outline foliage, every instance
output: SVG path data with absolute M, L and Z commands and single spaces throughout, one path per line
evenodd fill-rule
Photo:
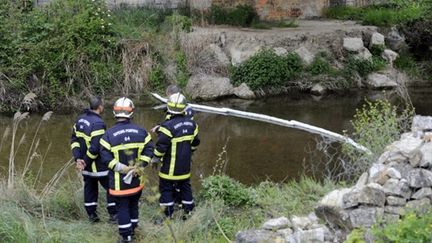
M 371 60 L 357 58 L 353 56 L 350 56 L 347 61 L 346 65 L 342 71 L 347 79 L 353 78 L 353 74 L 358 74 L 362 77 L 367 77 L 367 75 L 373 72 L 378 71 L 386 67 L 387 62 L 381 57 L 379 57 L 373 56 Z
M 317 55 L 313 61 L 308 67 L 307 70 L 310 74 L 314 75 L 327 74 L 334 72 L 334 70 L 330 64 L 328 60 L 323 57 Z
M 386 146 L 398 139 L 400 134 L 406 131 L 410 128 L 410 122 L 415 112 L 409 107 L 398 112 L 398 107 L 394 106 L 386 100 L 378 100 L 374 102 L 366 101 L 366 102 L 361 109 L 357 109 L 351 124 L 353 128 L 353 131 L 350 137 L 358 143 L 367 147 L 371 152 L 371 154 L 367 154 L 356 150 L 349 145 L 344 144 L 342 147 L 342 153 L 347 157 L 348 163 L 351 167 L 346 167 L 347 177 L 356 177 L 365 171 L 383 152 Z
M 162 67 L 163 66 L 159 64 L 155 64 L 150 72 L 149 77 L 150 84 L 153 89 L 157 90 L 161 90 L 166 82 L 166 77 L 163 71 Z
M 294 28 L 298 27 L 298 23 L 294 20 L 289 21 L 285 21 L 271 22 L 261 21 L 256 20 L 252 22 L 251 27 L 257 29 L 270 29 L 274 27 L 277 28 Z
M 227 176 L 223 175 L 216 175 L 208 177 L 203 181 L 202 186 L 202 190 L 201 192 L 204 199 L 211 200 L 221 199 L 226 205 L 235 206 L 252 205 L 254 202 L 254 197 L 250 190 L 244 185 Z
M 407 44 L 415 51 L 419 54 L 424 54 L 425 50 L 428 50 L 429 47 L 432 46 L 432 18 L 430 19 L 416 19 L 409 21 L 405 23 L 399 27 L 406 38 Z
M 9 92 L 16 93 L 33 89 L 37 90 L 37 94 L 41 99 L 46 108 L 56 107 L 67 96 L 81 91 L 85 86 L 94 91 L 108 90 L 121 73 L 121 67 L 119 59 L 116 53 L 116 49 L 110 14 L 103 0 L 76 0 L 54 1 L 45 7 L 32 9 L 22 9 L 19 3 L 15 1 L 3 1 L 0 5 L 0 20 L 2 24 L 0 28 L 0 73 L 4 74 L 9 82 L 6 84 Z
M 385 5 L 376 5 L 360 8 L 362 7 L 339 6 L 331 7 L 324 10 L 324 15 L 328 18 L 347 20 L 357 20 L 361 22 L 366 25 L 387 26 L 392 26 L 398 24 L 421 17 L 423 14 L 423 1 L 406 1 L 406 3 L 393 3 Z
M 432 228 L 432 212 L 430 212 L 417 217 L 416 214 L 412 213 L 405 215 L 403 219 L 398 222 L 394 224 L 389 224 L 382 228 L 374 227 L 373 232 L 376 237 L 376 242 L 420 242 L 424 242 L 424 243 L 432 241 L 432 236 L 431 232 Z
M 233 8 L 225 8 L 218 5 L 212 5 L 209 10 L 207 19 L 210 24 L 221 25 L 229 25 L 246 27 L 251 26 L 252 23 L 258 18 L 255 10 L 252 6 L 248 5 L 238 5 Z
M 176 57 L 175 57 L 177 69 L 177 81 L 178 85 L 182 88 L 186 87 L 190 75 L 188 69 L 187 58 L 185 52 L 181 50 L 180 50 L 176 52 Z
M 416 61 L 414 57 L 410 54 L 406 52 L 401 52 L 400 54 L 399 52 L 399 56 L 393 63 L 396 68 L 405 72 L 412 76 L 416 77 L 420 77 L 421 75 L 422 70 L 420 70 L 419 65 Z
M 299 76 L 302 71 L 302 62 L 300 58 L 297 54 L 290 53 L 286 55 L 282 56 L 277 55 L 273 50 L 264 49 L 259 52 L 243 63 L 238 66 L 231 69 L 231 77 L 234 83 L 238 85 L 244 82 L 249 85 L 254 91 L 259 88 L 272 87 L 287 85 L 287 81 Z
M 364 229 L 354 229 L 347 237 L 345 243 L 365 243 L 364 235 L 365 233 Z
M 190 32 L 192 29 L 192 21 L 189 17 L 181 15 L 177 13 L 175 13 L 171 15 L 166 17 L 165 21 L 169 23 L 172 27 L 174 31 L 179 31 Z

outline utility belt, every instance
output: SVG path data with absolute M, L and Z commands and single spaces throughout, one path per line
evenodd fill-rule
M 83 176 L 97 177 L 101 177 L 108 176 L 108 172 L 109 172 L 108 170 L 104 171 L 96 172 L 92 172 L 84 170 L 81 172 Z

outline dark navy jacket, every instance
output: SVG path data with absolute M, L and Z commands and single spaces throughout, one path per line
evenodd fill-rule
M 100 153 L 102 158 L 102 162 L 109 168 L 110 194 L 114 196 L 126 196 L 134 194 L 138 192 L 144 187 L 140 185 L 140 180 L 137 176 L 133 178 L 131 184 L 124 183 L 123 178 L 127 175 L 113 171 L 118 162 L 127 165 L 135 165 L 146 166 L 150 161 L 153 154 L 154 146 L 150 136 L 145 129 L 133 123 L 129 120 L 124 120 L 126 121 L 117 122 L 112 128 L 108 129 L 100 141 L 101 145 Z
M 107 167 L 102 164 L 100 160 L 99 152 L 100 142 L 99 144 L 100 139 L 105 132 L 106 127 L 104 122 L 100 116 L 96 113 L 90 110 L 86 109 L 83 114 L 79 116 L 74 125 L 71 140 L 71 147 L 73 156 L 75 160 L 79 159 L 83 159 L 86 163 L 86 167 L 82 173 L 85 176 L 99 177 L 108 175 Z
M 158 139 L 154 153 L 156 157 L 162 158 L 162 165 L 159 174 L 161 178 L 169 180 L 182 180 L 190 178 L 192 152 L 196 149 L 200 142 L 198 135 L 198 125 L 192 120 L 190 116 L 182 115 L 172 115 L 171 117 L 162 123 L 158 129 Z

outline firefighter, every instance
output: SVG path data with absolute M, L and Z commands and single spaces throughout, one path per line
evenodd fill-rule
M 160 206 L 164 208 L 165 217 L 171 218 L 173 214 L 175 201 L 174 197 L 176 188 L 180 189 L 181 201 L 186 216 L 194 209 L 194 202 L 190 182 L 191 172 L 191 161 L 192 153 L 200 143 L 198 136 L 198 126 L 191 118 L 184 113 L 187 106 L 185 97 L 181 93 L 176 93 L 169 96 L 167 104 L 168 112 L 171 117 L 163 122 L 157 130 L 158 138 L 154 152 L 154 156 L 151 161 L 153 167 L 157 167 L 160 161 L 162 164 L 159 172 L 160 182 L 159 187 L 160 195 Z
M 131 242 L 134 231 L 138 224 L 138 205 L 139 199 L 142 193 L 143 186 L 140 179 L 136 173 L 137 169 L 147 166 L 153 155 L 153 143 L 150 136 L 145 129 L 131 122 L 134 111 L 134 104 L 130 99 L 123 97 L 115 101 L 113 112 L 116 119 L 116 123 L 112 128 L 108 129 L 100 141 L 102 162 L 109 167 L 109 192 L 114 198 L 116 203 L 118 214 L 118 225 L 121 242 Z
M 98 181 L 106 191 L 108 188 L 108 172 L 107 167 L 102 164 L 99 155 L 100 139 L 105 132 L 106 127 L 100 115 L 104 112 L 104 107 L 102 99 L 98 97 L 92 97 L 89 101 L 90 109 L 86 109 L 83 114 L 79 116 L 74 125 L 71 141 L 71 147 L 73 156 L 77 167 L 82 173 L 84 182 L 84 203 L 86 211 L 91 222 L 98 222 L 100 220 L 97 214 L 98 194 Z M 114 200 L 107 191 L 106 195 L 107 199 L 107 209 L 110 216 L 110 222 L 116 223 L 116 209 Z

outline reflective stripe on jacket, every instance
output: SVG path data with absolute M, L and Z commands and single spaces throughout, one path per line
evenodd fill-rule
M 100 153 L 102 158 L 102 162 L 109 168 L 110 190 L 110 194 L 114 196 L 125 196 L 134 194 L 138 192 L 143 188 L 140 184 L 140 179 L 137 177 L 133 177 L 132 182 L 129 184 L 124 183 L 123 179 L 125 175 L 114 171 L 114 169 L 119 162 L 125 165 L 137 165 L 145 166 L 150 162 L 153 152 L 154 146 L 149 133 L 143 128 L 130 122 L 130 120 L 124 120 L 116 123 L 112 128 L 108 129 L 100 141 L 101 147 Z
M 79 116 L 74 125 L 71 140 L 71 149 L 75 160 L 82 159 L 86 162 L 86 166 L 82 173 L 83 175 L 95 177 L 106 176 L 108 175 L 107 167 L 102 164 L 100 160 L 99 151 L 100 147 L 99 143 L 100 139 L 105 132 L 106 127 L 104 122 L 100 116 L 96 113 L 90 110 L 86 110 L 83 114 Z
M 197 124 L 189 116 L 181 115 L 172 115 L 170 118 L 162 123 L 158 130 L 158 139 L 154 153 L 157 157 L 162 158 L 162 165 L 159 174 L 160 177 L 168 180 L 182 180 L 190 178 L 191 164 L 191 159 L 192 153 L 200 143 L 198 136 L 199 129 Z

